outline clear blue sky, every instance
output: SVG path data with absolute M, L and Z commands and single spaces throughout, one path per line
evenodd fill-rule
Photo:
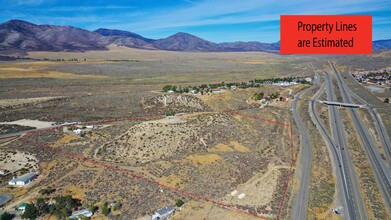
M 187 32 L 215 42 L 250 41 L 275 42 L 279 40 L 279 15 L 284 14 L 364 14 L 373 16 L 373 40 L 391 39 L 391 0 L 296 0 L 292 1 L 260 0 L 139 0 L 117 1 L 89 0 L 0 0 L 0 23 L 12 19 L 19 19 L 38 24 L 69 25 L 92 30 L 99 28 L 109 28 L 125 30 L 135 32 L 150 38 L 162 38 L 180 32 Z

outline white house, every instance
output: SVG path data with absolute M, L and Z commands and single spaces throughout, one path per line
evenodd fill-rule
M 79 129 L 74 130 L 74 133 L 78 135 L 84 134 L 84 131 L 82 129 L 78 128 Z
M 38 176 L 34 173 L 29 173 L 27 174 L 26 174 L 20 177 L 16 178 L 14 177 L 10 182 L 9 180 L 9 185 L 23 186 L 27 185 Z
M 82 218 L 80 217 L 90 217 L 94 214 L 88 209 L 82 209 L 84 210 L 79 210 L 72 213 L 72 215 L 68 218 L 72 219 L 76 219 L 81 220 Z
M 305 81 L 310 82 L 312 82 L 312 78 L 311 77 L 307 77 L 306 76 Z
M 164 208 L 162 208 L 158 210 L 153 214 L 151 219 L 154 220 L 167 220 L 171 219 L 174 214 L 175 210 L 176 209 L 172 206 L 168 206 Z
M 20 210 L 23 214 L 27 206 L 27 203 L 23 203 L 17 206 L 19 207 L 17 208 L 19 212 Z

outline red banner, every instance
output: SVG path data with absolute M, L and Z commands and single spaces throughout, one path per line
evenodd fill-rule
M 350 16 L 318 15 L 280 15 L 280 53 L 283 54 L 372 54 L 372 16 L 358 16 L 354 15 Z

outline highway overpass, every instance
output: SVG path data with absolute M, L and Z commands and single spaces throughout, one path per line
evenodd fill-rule
M 338 106 L 343 107 L 356 108 L 360 108 L 365 106 L 366 105 L 362 105 L 350 103 L 337 102 L 333 101 L 319 101 L 319 102 L 327 105 Z

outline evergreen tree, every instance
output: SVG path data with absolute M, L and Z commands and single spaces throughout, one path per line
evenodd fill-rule
M 29 203 L 31 204 L 27 204 L 27 205 L 24 212 L 21 216 L 22 218 L 31 219 L 37 219 L 38 215 L 38 211 L 36 207 L 33 203 Z
M 11 220 L 16 216 L 13 214 L 11 214 L 7 212 L 6 212 L 4 213 L 0 216 L 0 219 L 3 220 Z
M 110 213 L 109 212 L 108 204 L 109 203 L 105 202 L 102 207 L 102 214 L 106 216 Z

